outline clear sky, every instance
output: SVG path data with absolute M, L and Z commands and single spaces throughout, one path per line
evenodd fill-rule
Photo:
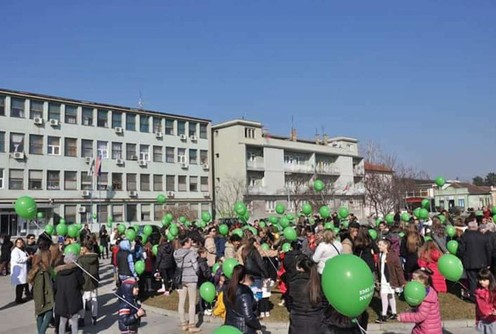
M 464 1 L 454 0 L 380 1 L 361 0 L 293 1 L 286 0 L 214 1 L 199 0 L 113 1 L 6 1 L 1 4 L 0 87 L 135 107 L 141 90 L 145 109 L 209 118 L 215 123 L 239 117 L 260 121 L 274 134 L 289 135 L 292 116 L 300 138 L 314 138 L 315 132 L 356 137 L 361 143 L 376 142 L 408 164 L 424 170 L 432 176 L 467 179 L 496 170 L 496 121 L 496 4 L 493 0 Z

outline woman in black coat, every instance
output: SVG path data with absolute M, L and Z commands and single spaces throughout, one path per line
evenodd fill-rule
M 268 270 L 264 261 L 261 255 L 255 246 L 256 238 L 250 238 L 247 245 L 243 248 L 242 253 L 242 258 L 245 268 L 247 275 L 253 276 L 255 286 L 261 293 L 262 285 L 262 279 L 269 278 Z
M 59 333 L 65 333 L 67 320 L 70 322 L 72 334 L 77 334 L 78 328 L 78 312 L 83 309 L 82 297 L 81 290 L 83 289 L 84 279 L 82 272 L 75 263 L 76 259 L 76 256 L 72 254 L 66 254 L 64 258 L 64 264 L 59 266 L 55 267 L 55 314 L 60 316 Z
M 256 309 L 256 302 L 249 286 L 247 286 L 248 282 L 247 274 L 244 266 L 238 265 L 234 267 L 232 276 L 224 292 L 223 299 L 227 311 L 225 321 L 225 325 L 233 326 L 239 329 L 244 334 L 254 334 L 261 329 L 261 325 L 255 313 Z
M 375 265 L 374 254 L 379 254 L 379 250 L 374 240 L 370 237 L 369 232 L 369 228 L 366 226 L 359 226 L 358 233 L 354 241 L 353 254 L 359 257 L 366 262 L 372 272 L 374 272 L 376 264 Z
M 155 266 L 156 270 L 160 275 L 162 279 L 162 287 L 158 291 L 158 293 L 164 293 L 165 296 L 169 295 L 171 288 L 171 282 L 174 275 L 176 264 L 173 256 L 174 250 L 171 243 L 164 237 L 162 237 L 158 248 Z
M 308 333 L 318 333 L 322 322 L 324 307 L 320 281 L 320 277 L 318 273 L 317 266 L 313 261 L 306 256 L 302 256 L 296 264 L 297 274 L 289 281 L 288 292 L 289 295 L 287 307 L 290 313 L 290 321 L 289 334 Z

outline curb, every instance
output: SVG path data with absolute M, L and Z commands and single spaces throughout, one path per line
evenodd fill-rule
M 394 322 L 394 323 L 379 324 L 373 323 L 369 323 L 367 327 L 367 331 L 381 331 L 400 330 L 411 329 L 413 324 L 409 323 Z M 462 319 L 458 320 L 447 320 L 442 322 L 443 328 L 448 329 L 471 328 L 475 328 L 475 319 Z M 175 317 L 179 319 L 178 312 L 153 306 L 143 303 L 146 307 L 146 309 L 152 312 L 166 316 Z M 289 329 L 289 322 L 270 322 L 261 321 L 262 325 L 266 327 L 268 330 L 272 329 L 274 330 Z M 224 324 L 221 318 L 211 316 L 213 317 L 207 317 L 210 319 L 209 323 L 217 323 L 220 325 Z

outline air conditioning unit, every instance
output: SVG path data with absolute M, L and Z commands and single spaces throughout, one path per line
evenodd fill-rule
M 78 212 L 81 213 L 86 213 L 86 207 L 79 207 Z
M 85 162 L 86 164 L 90 164 L 92 159 L 91 157 L 85 157 Z
M 163 133 L 161 132 L 156 132 L 155 134 L 156 138 L 161 139 L 159 138 L 163 138 Z
M 43 118 L 37 117 L 35 118 L 34 119 L 34 124 L 37 125 L 42 125 L 43 123 Z
M 129 191 L 129 197 L 137 197 L 138 195 L 137 191 Z
M 208 170 L 209 169 L 209 165 L 207 164 L 203 164 L 202 167 L 204 170 Z
M 56 127 L 59 126 L 59 120 L 55 119 L 50 119 L 49 122 L 52 127 Z
M 13 158 L 19 160 L 21 160 L 25 158 L 25 156 L 24 152 L 13 152 L 12 155 Z
M 187 136 L 185 134 L 181 134 L 183 135 L 180 135 L 180 140 L 182 141 L 186 141 L 187 140 Z
M 190 140 L 194 142 L 198 141 L 197 140 L 197 136 L 196 135 L 192 135 L 191 137 L 190 135 Z
M 175 196 L 175 192 L 171 191 L 170 190 L 167 194 L 168 197 L 170 198 L 174 198 Z
M 140 167 L 146 167 L 147 165 L 147 161 L 145 160 L 139 160 L 138 163 Z
M 89 197 L 91 196 L 91 192 L 88 190 L 83 190 L 82 192 L 82 196 L 85 197 Z
M 184 162 L 182 163 L 181 164 L 181 168 L 186 169 L 190 166 L 186 163 Z
M 123 159 L 117 159 L 116 162 L 116 164 L 120 166 L 124 165 L 124 163 L 125 163 Z
M 115 133 L 118 134 L 123 134 L 124 131 L 122 127 L 116 127 L 115 129 Z

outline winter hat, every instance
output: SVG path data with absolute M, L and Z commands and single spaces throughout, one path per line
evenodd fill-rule
M 66 254 L 65 253 L 64 259 L 64 263 L 68 264 L 71 263 L 76 262 L 77 258 L 78 257 L 74 254 L 70 253 Z

